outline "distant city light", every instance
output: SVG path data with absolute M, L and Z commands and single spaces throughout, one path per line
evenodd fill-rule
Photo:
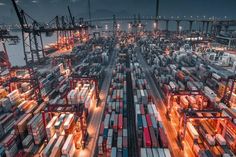
M 117 24 L 117 28 L 120 29 L 120 24 Z
M 128 29 L 131 29 L 131 24 L 129 22 L 128 27 Z
M 156 28 L 157 25 L 155 21 L 153 24 L 154 29 L 155 28 Z
M 105 30 L 108 30 L 108 25 L 105 25 Z

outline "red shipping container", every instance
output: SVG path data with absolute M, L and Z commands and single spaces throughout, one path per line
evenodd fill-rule
M 121 114 L 119 114 L 118 123 L 118 129 L 122 129 L 123 127 L 123 115 Z
M 146 119 L 148 127 L 152 127 L 153 126 L 152 123 L 151 119 L 149 114 L 146 114 Z
M 168 94 L 169 92 L 169 87 L 166 83 L 165 85 L 164 83 L 163 88 L 164 93 Z
M 161 143 L 163 148 L 168 148 L 168 142 L 167 137 L 163 129 L 164 128 L 159 128 L 159 132 Z
M 113 129 L 115 129 L 115 131 L 118 127 L 118 117 L 116 113 L 114 117 L 114 122 Z
M 151 147 L 152 143 L 151 145 L 151 141 L 150 136 L 148 128 L 144 128 L 143 136 L 144 142 L 144 146 L 147 147 Z
M 123 102 L 121 101 L 119 105 L 120 105 L 120 109 L 123 109 Z
M 107 143 L 107 139 L 105 139 L 103 138 L 102 146 L 103 148 L 104 153 L 107 149 L 106 150 Z
M 178 71 L 177 73 L 177 77 L 181 80 L 184 80 L 185 76 L 183 72 L 182 71 Z

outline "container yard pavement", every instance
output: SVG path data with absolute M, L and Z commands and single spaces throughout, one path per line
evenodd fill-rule
M 114 62 L 116 54 L 117 54 L 117 49 L 113 50 L 112 56 L 109 64 L 107 68 L 105 69 L 106 73 L 105 78 L 103 81 L 103 82 L 99 96 L 100 97 L 100 101 L 98 107 L 96 108 L 95 109 L 88 126 L 88 133 L 89 135 L 88 140 L 88 144 L 87 142 L 86 147 L 84 150 L 80 150 L 77 152 L 76 152 L 74 156 L 85 157 L 92 157 L 95 155 L 96 143 L 98 136 L 100 126 L 103 114 L 105 107 L 106 97 L 108 92 L 109 86 L 111 80 L 112 74 L 112 70 L 114 66 Z
M 151 93 L 154 100 L 154 102 L 158 109 L 160 113 L 167 136 L 169 143 L 170 147 L 169 147 L 174 157 L 190 157 L 194 156 L 193 151 L 192 153 L 191 148 L 185 145 L 185 151 L 182 151 L 177 144 L 177 134 L 175 130 L 171 124 L 172 123 L 168 121 L 165 115 L 165 106 L 163 101 L 157 88 L 156 87 L 155 83 L 150 74 L 150 68 L 142 56 L 139 49 L 136 48 L 135 50 L 138 51 L 138 57 L 141 64 L 143 65 L 148 82 L 152 91 L 152 93 Z

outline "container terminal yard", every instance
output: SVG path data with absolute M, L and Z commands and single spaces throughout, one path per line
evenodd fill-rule
M 21 37 L 13 34 L 7 27 L 0 26 L 0 128 L 0 157 L 151 157 L 236 157 L 236 33 L 236 20 L 228 19 L 173 17 L 168 18 L 159 16 L 160 1 L 156 0 L 156 15 L 152 17 L 145 17 L 138 14 L 130 17 L 119 17 L 114 15 L 110 18 L 87 19 L 74 17 L 69 6 L 64 8 L 69 16 L 55 16 L 50 22 L 43 24 L 32 18 L 15 0 L 10 0 L 20 24 Z M 22 40 L 25 66 L 13 66 L 9 59 L 7 47 L 17 43 Z M 56 34 L 56 42 L 44 45 L 42 35 L 49 37 Z M 169 22 L 175 23 L 176 30 L 169 30 Z M 96 23 L 107 21 L 112 25 L 102 26 Z M 183 22 L 188 23 L 188 28 L 183 31 L 181 26 Z M 121 29 L 121 23 L 126 24 L 126 28 Z M 160 23 L 165 25 L 165 29 L 160 29 Z M 147 29 L 147 23 L 151 23 L 151 28 Z M 199 30 L 194 27 L 197 22 Z

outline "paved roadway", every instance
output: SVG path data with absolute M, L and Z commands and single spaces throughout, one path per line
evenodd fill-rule
M 88 142 L 85 149 L 83 150 L 77 151 L 79 152 L 74 155 L 77 157 L 91 157 L 95 156 L 95 153 L 97 142 L 99 131 L 100 126 L 102 119 L 105 107 L 106 97 L 107 96 L 110 83 L 112 76 L 112 70 L 115 64 L 115 59 L 117 54 L 117 50 L 115 49 L 114 48 L 109 64 L 105 70 L 105 75 L 99 96 L 100 96 L 100 101 L 98 106 L 94 111 L 90 121 L 88 125 L 88 131 L 89 137 L 87 142 Z
M 132 81 L 134 81 L 131 77 L 131 73 L 129 70 L 126 74 L 127 88 L 127 112 L 128 134 L 128 151 L 129 157 L 138 157 L 139 155 L 138 144 L 137 139 L 138 139 L 136 131 L 135 118 L 135 107 L 133 97 L 133 92 Z M 130 68 L 130 60 L 131 59 L 127 58 L 127 65 L 126 63 L 127 68 Z
M 165 105 L 153 79 L 151 73 L 151 69 L 142 56 L 139 48 L 135 49 L 138 53 L 139 62 L 140 62 L 144 69 L 145 70 L 146 78 L 152 91 L 152 96 L 154 100 L 155 105 L 157 106 L 158 110 L 160 113 L 168 140 L 169 141 L 170 149 L 174 157 L 190 157 L 194 156 L 194 155 L 191 150 L 191 148 L 186 145 L 184 151 L 180 149 L 180 148 L 177 143 L 177 133 L 174 127 L 172 126 L 173 124 L 172 122 L 168 121 L 165 115 L 165 110 L 166 112 Z

